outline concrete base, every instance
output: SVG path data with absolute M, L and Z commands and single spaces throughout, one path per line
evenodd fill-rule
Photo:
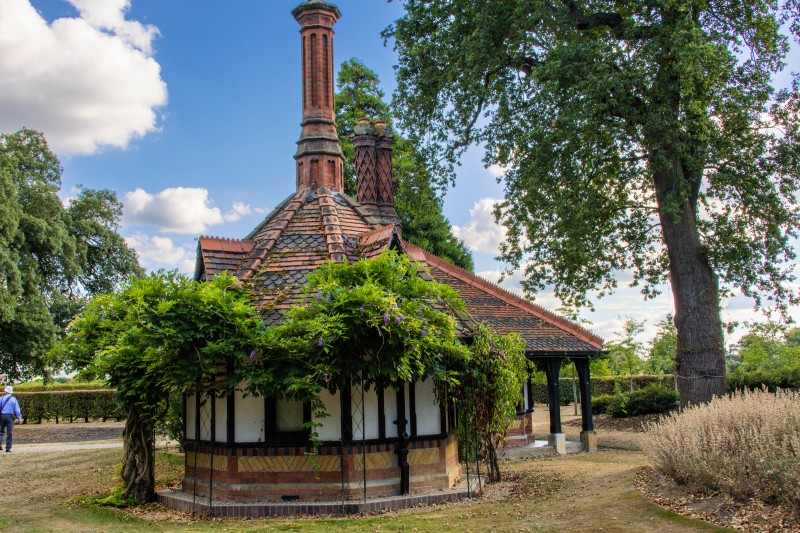
M 585 451 L 590 452 L 596 452 L 598 449 L 597 439 L 597 435 L 595 431 L 584 431 L 580 433 L 580 439 L 583 445 Z
M 548 441 L 550 445 L 554 448 L 559 455 L 564 455 L 567 453 L 566 446 L 566 439 L 564 433 L 555 433 L 549 435 Z

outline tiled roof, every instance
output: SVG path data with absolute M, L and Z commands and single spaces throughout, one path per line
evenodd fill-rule
M 434 279 L 449 285 L 457 291 L 465 303 L 469 314 L 475 321 L 491 327 L 496 332 L 502 334 L 514 332 L 522 336 L 526 343 L 526 351 L 535 353 L 564 352 L 596 352 L 602 349 L 603 340 L 585 329 L 535 304 L 479 277 L 472 273 L 451 264 L 410 243 L 403 242 L 404 247 L 410 256 L 427 264 Z
M 254 245 L 253 241 L 229 239 L 217 237 L 201 236 L 199 240 L 198 249 L 205 253 L 199 253 L 194 277 L 198 279 L 204 275 L 209 279 L 224 271 L 235 272 L 243 257 L 251 251 Z
M 462 317 L 465 326 L 472 320 L 486 324 L 499 333 L 516 332 L 526 340 L 528 353 L 581 352 L 596 352 L 602 348 L 602 340 L 588 331 L 471 273 L 452 265 L 420 248 L 399 239 L 394 225 L 383 225 L 356 201 L 340 193 L 322 187 L 315 190 L 303 189 L 285 200 L 243 240 L 200 237 L 195 279 L 209 279 L 226 270 L 249 283 L 269 325 L 280 323 L 284 311 L 303 300 L 302 290 L 307 274 L 329 260 L 340 261 L 374 257 L 394 244 L 411 257 L 424 263 L 430 268 L 426 277 L 448 284 L 458 291 L 466 304 L 469 317 Z

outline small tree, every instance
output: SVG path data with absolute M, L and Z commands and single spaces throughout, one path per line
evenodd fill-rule
M 222 275 L 207 283 L 198 283 L 174 273 L 159 273 L 130 283 L 117 293 L 96 297 L 71 325 L 64 341 L 55 348 L 54 355 L 85 374 L 105 378 L 114 387 L 127 415 L 123 436 L 122 476 L 125 498 L 141 502 L 151 501 L 154 496 L 154 458 L 153 441 L 155 424 L 166 415 L 170 395 L 186 393 L 200 384 L 219 379 L 218 370 L 231 362 L 239 370 L 260 343 L 266 329 L 247 295 L 232 276 Z M 228 388 L 232 389 L 240 382 L 241 373 L 229 375 Z
M 647 371 L 653 374 L 661 374 L 659 375 L 674 373 L 677 348 L 677 333 L 672 315 L 670 313 L 665 319 L 657 323 L 658 330 L 655 336 L 650 343 L 649 348 L 649 354 L 646 364 Z
M 641 343 L 636 340 L 636 336 L 643 331 L 643 322 L 634 320 L 629 318 L 624 323 L 622 336 L 620 340 L 608 342 L 606 345 L 617 371 L 621 375 L 626 371 L 630 378 L 630 389 L 633 390 L 633 375 L 641 370 L 642 362 L 641 355 L 643 351 L 643 347 Z

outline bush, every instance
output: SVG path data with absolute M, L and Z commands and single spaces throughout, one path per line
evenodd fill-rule
M 729 392 L 760 389 L 764 387 L 773 392 L 779 389 L 789 389 L 800 388 L 800 365 L 785 367 L 771 369 L 759 369 L 747 370 L 742 366 L 727 375 Z
M 18 398 L 26 422 L 31 421 L 40 423 L 44 420 L 53 420 L 57 422 L 67 420 L 71 422 L 77 419 L 87 422 L 91 419 L 99 419 L 103 420 L 112 419 L 120 420 L 124 417 L 116 400 L 116 390 L 91 390 L 84 391 L 22 392 L 14 395 Z
M 593 415 L 605 414 L 610 403 L 614 400 L 614 396 L 610 394 L 602 394 L 592 398 L 592 411 Z
M 621 391 L 630 391 L 631 378 L 627 376 L 604 376 L 602 377 L 592 377 L 591 382 L 592 396 L 614 395 Z M 633 377 L 634 391 L 654 384 L 660 384 L 666 387 L 673 387 L 673 377 L 669 375 L 658 376 L 654 375 L 639 375 Z M 537 377 L 532 384 L 532 391 L 534 403 L 543 405 L 548 404 L 547 385 L 543 375 Z M 561 405 L 569 405 L 573 400 L 572 378 L 561 378 L 559 383 L 560 401 Z
M 651 384 L 644 388 L 632 392 L 622 393 L 614 396 L 607 406 L 606 411 L 610 415 L 617 418 L 640 415 L 665 413 L 675 408 L 675 404 L 679 399 L 678 391 L 658 384 Z
M 714 400 L 708 404 L 690 407 L 648 426 L 644 446 L 654 467 L 677 482 L 701 492 L 722 491 L 739 500 L 758 498 L 766 502 L 800 505 L 800 393 L 779 390 L 775 393 L 759 390 L 740 392 Z
M 593 395 L 610 394 L 615 394 L 621 391 L 626 391 L 630 392 L 631 386 L 631 376 L 600 376 L 598 377 L 592 377 L 591 389 Z M 658 384 L 667 387 L 674 387 L 673 379 L 673 375 L 635 375 L 632 380 L 634 390 L 638 390 L 653 384 Z

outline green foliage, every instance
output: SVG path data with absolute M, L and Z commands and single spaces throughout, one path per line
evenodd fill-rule
M 394 109 L 405 132 L 420 142 L 431 172 L 440 182 L 453 181 L 459 159 L 471 145 L 485 147 L 485 164 L 504 167 L 505 200 L 495 211 L 508 233 L 500 255 L 514 269 L 521 268 L 527 277 L 522 286 L 532 294 L 551 285 L 565 304 L 576 307 L 593 304 L 587 294 L 595 291 L 601 296 L 617 288 L 619 271 L 629 270 L 647 298 L 655 296 L 660 285 L 670 279 L 678 319 L 679 368 L 685 378 L 678 383 L 687 394 L 681 401 L 707 401 L 724 390 L 722 325 L 719 316 L 719 298 L 737 289 L 760 305 L 766 301 L 784 313 L 799 299 L 791 266 L 796 255 L 791 244 L 800 227 L 798 196 L 800 165 L 800 74 L 789 89 L 777 90 L 771 80 L 784 65 L 790 39 L 780 29 L 786 26 L 800 42 L 800 6 L 796 0 L 641 2 L 556 2 L 520 0 L 407 0 L 404 16 L 384 31 L 394 41 L 400 59 Z
M 770 323 L 757 325 L 738 342 L 738 363 L 744 371 L 753 371 L 757 370 L 772 371 L 787 367 L 800 366 L 800 347 L 793 345 L 795 333 L 784 335 L 780 328 Z
M 431 184 L 431 179 L 424 162 L 414 143 L 395 133 L 397 140 L 393 152 L 393 175 L 396 183 L 395 206 L 402 223 L 404 239 L 456 265 L 471 271 L 474 267 L 472 257 L 465 244 L 453 235 L 449 221 L 442 213 L 442 203 Z M 384 120 L 390 125 L 392 119 L 389 106 L 383 101 L 384 93 L 380 88 L 377 74 L 355 58 L 343 63 L 337 79 L 339 91 L 336 96 L 337 127 L 345 157 L 345 189 L 348 194 L 356 196 L 356 184 L 352 135 L 359 119 L 364 117 Z
M 616 374 L 619 375 L 625 374 L 631 377 L 636 374 L 640 373 L 643 367 L 643 363 L 642 355 L 644 348 L 642 344 L 636 340 L 636 336 L 643 331 L 643 322 L 631 319 L 627 319 L 623 327 L 623 332 L 620 340 L 613 341 L 605 343 L 605 347 L 609 352 L 611 361 Z M 631 390 L 633 387 L 631 380 Z
M 675 370 L 675 364 L 677 348 L 677 331 L 675 327 L 673 318 L 670 314 L 665 319 L 657 323 L 658 330 L 655 337 L 651 341 L 649 347 L 649 355 L 645 363 L 645 371 L 651 374 L 672 374 Z
M 222 275 L 207 283 L 195 282 L 175 273 L 154 273 L 147 277 L 131 281 L 117 293 L 98 296 L 91 301 L 71 325 L 66 338 L 55 348 L 55 355 L 88 376 L 104 377 L 117 393 L 126 411 L 133 409 L 144 423 L 151 426 L 165 414 L 171 394 L 186 392 L 200 383 L 214 382 L 229 363 L 241 366 L 251 352 L 260 344 L 265 328 L 247 294 L 230 275 Z M 240 381 L 236 375 L 222 376 L 222 381 L 233 387 Z
M 771 391 L 781 388 L 800 388 L 800 348 L 796 344 L 797 328 L 790 330 L 784 334 L 783 329 L 773 324 L 767 323 L 754 326 L 748 334 L 744 336 L 734 348 L 728 361 L 728 388 L 729 392 L 765 388 Z
M 614 395 L 626 390 L 630 390 L 630 379 L 626 376 L 620 376 L 616 377 L 601 377 L 597 378 L 593 377 L 591 385 L 592 394 L 610 394 Z M 673 375 L 638 375 L 633 377 L 634 390 L 638 390 L 656 384 L 666 387 L 674 387 L 673 379 Z
M 157 434 L 165 435 L 171 440 L 182 443 L 184 437 L 185 421 L 185 414 L 183 411 L 183 394 L 172 393 L 167 410 L 166 414 L 161 420 L 157 421 L 155 429 Z
M 15 393 L 20 392 L 44 392 L 48 391 L 97 390 L 104 390 L 108 389 L 108 383 L 99 380 L 89 381 L 75 381 L 59 382 L 55 380 L 45 384 L 40 380 L 13 385 Z
M 600 395 L 592 397 L 592 415 L 605 414 L 607 411 L 609 406 L 614 400 L 616 396 L 609 394 L 600 394 Z
M 538 372 L 533 375 L 531 392 L 534 403 L 537 404 L 548 405 L 548 393 L 546 377 L 544 372 Z M 573 401 L 572 378 L 561 378 L 559 381 L 559 396 L 561 405 L 569 405 Z
M 606 407 L 606 412 L 616 418 L 652 414 L 666 413 L 676 408 L 679 397 L 678 392 L 673 389 L 656 384 L 651 384 L 644 388 L 615 395 Z
M 379 383 L 395 385 L 428 377 L 444 382 L 449 382 L 448 364 L 466 357 L 469 351 L 457 336 L 457 323 L 451 314 L 462 312 L 465 307 L 454 290 L 443 284 L 424 280 L 420 275 L 420 266 L 403 255 L 388 250 L 376 258 L 351 264 L 330 262 L 309 274 L 306 288 L 307 304 L 290 309 L 281 325 L 269 329 L 264 337 L 263 358 L 246 367 L 245 374 L 251 389 L 261 395 L 282 395 L 307 400 L 324 388 L 334 391 L 346 385 L 352 376 L 361 376 L 369 387 Z
M 26 422 L 33 421 L 39 423 L 45 420 L 68 421 L 80 420 L 87 422 L 91 420 L 120 420 L 124 417 L 124 413 L 116 399 L 116 392 L 112 390 L 54 390 L 43 392 L 22 392 L 15 388 L 15 394 L 19 400 Z
M 61 185 L 61 169 L 59 161 L 49 149 L 41 133 L 24 129 L 15 133 L 0 135 L 0 205 L 3 215 L 0 224 L 0 373 L 7 373 L 13 380 L 39 374 L 47 374 L 49 370 L 46 355 L 56 339 L 62 335 L 67 324 L 84 303 L 86 297 L 112 290 L 125 278 L 143 273 L 134 254 L 118 233 L 122 207 L 113 192 L 81 189 L 65 208 L 58 195 Z
M 136 501 L 125 497 L 124 491 L 124 487 L 116 487 L 108 496 L 93 498 L 83 498 L 79 500 L 90 505 L 94 505 L 102 507 L 110 507 L 122 509 L 138 505 Z
M 146 278 L 133 280 L 116 293 L 99 296 L 92 300 L 70 326 L 66 338 L 54 348 L 54 357 L 81 371 L 85 377 L 104 377 L 117 391 L 117 397 L 127 418 L 124 434 L 123 478 L 126 498 L 147 501 L 152 500 L 155 482 L 152 443 L 155 429 L 169 411 L 171 399 L 199 386 L 231 390 L 241 382 L 243 365 L 262 343 L 266 328 L 247 294 L 233 277 L 223 274 L 209 282 L 199 283 L 174 273 L 154 273 Z
M 469 358 L 463 359 L 456 369 L 458 383 L 450 391 L 455 401 L 458 418 L 459 440 L 462 450 L 469 450 L 473 443 L 475 433 L 479 436 L 484 448 L 483 456 L 486 463 L 490 481 L 499 481 L 500 475 L 496 451 L 503 444 L 507 430 L 515 416 L 520 399 L 520 391 L 527 373 L 527 363 L 524 340 L 516 334 L 500 336 L 483 326 L 477 326 Z
M 800 388 L 800 363 L 794 365 L 771 369 L 767 368 L 758 368 L 749 370 L 744 367 L 740 367 L 728 374 L 728 388 L 729 392 L 748 390 L 753 390 L 765 388 L 770 391 L 774 392 L 778 389 L 796 389 Z

